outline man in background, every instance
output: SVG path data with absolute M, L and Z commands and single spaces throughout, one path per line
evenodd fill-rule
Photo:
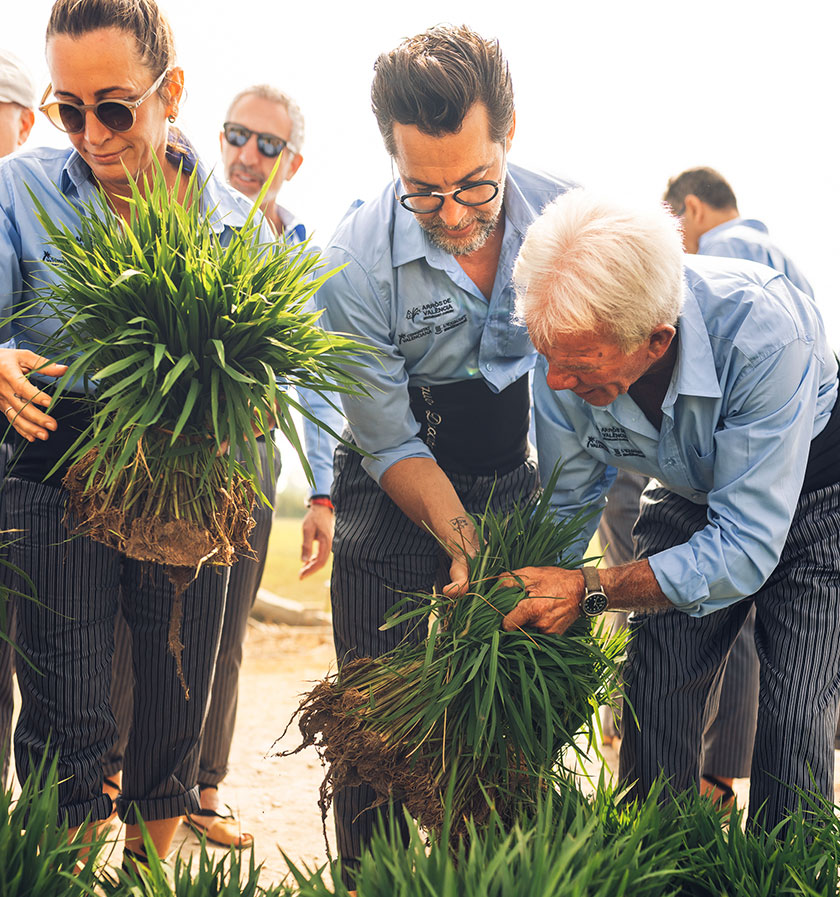
M 248 619 L 258 591 L 266 563 L 273 516 L 273 509 L 257 502 L 251 511 L 256 523 L 248 539 L 255 556 L 240 558 L 231 569 L 213 686 L 202 739 L 198 779 L 201 809 L 185 818 L 190 827 L 216 844 L 241 848 L 250 846 L 254 837 L 241 829 L 240 821 L 220 800 L 219 787 L 226 776 L 237 712 L 239 677 Z M 273 226 L 280 242 L 294 248 L 307 239 L 306 227 L 276 201 L 282 185 L 296 174 L 303 161 L 304 118 L 299 107 L 289 95 L 270 85 L 255 85 L 238 93 L 227 110 L 220 135 L 221 155 L 227 182 L 255 202 L 265 186 L 261 209 Z M 315 480 L 304 522 L 301 579 L 326 565 L 332 545 L 333 513 L 329 498 L 334 440 L 307 420 L 304 425 L 307 455 Z M 113 676 L 112 703 L 123 743 L 131 717 L 131 694 L 126 692 L 126 662 L 130 663 L 130 646 L 122 636 L 118 622 Z M 280 449 L 276 448 L 270 465 L 265 441 L 260 439 L 260 454 L 263 470 L 261 489 L 273 504 L 280 467 Z M 298 399 L 318 418 L 338 429 L 342 417 L 319 396 L 307 392 Z M 117 791 L 123 752 L 119 743 L 103 762 L 106 786 Z
M 34 111 L 36 104 L 34 84 L 31 76 L 20 59 L 9 51 L 0 49 L 0 157 L 11 154 L 27 140 L 34 123 Z
M 741 218 L 734 192 L 726 180 L 715 169 L 700 167 L 687 170 L 670 179 L 663 199 L 682 223 L 685 252 L 706 255 L 744 259 L 762 263 L 782 273 L 798 288 L 813 297 L 813 289 L 795 264 L 770 238 L 767 228 L 760 220 Z
M 36 101 L 33 79 L 21 60 L 9 51 L 0 48 L 0 158 L 9 155 L 25 143 L 33 127 Z M 0 637 L 0 764 L 2 768 L 2 779 L 0 785 L 4 785 L 8 774 L 10 749 L 11 722 L 13 709 L 13 652 L 8 642 Z M 0 633 L 9 638 L 13 636 L 14 607 L 10 596 L 3 594 L 0 598 Z M 0 483 L 4 482 L 7 460 L 7 446 L 4 440 L 0 445 Z M 7 530 L 2 518 L 2 492 L 0 492 L 0 530 Z M 6 585 L 0 570 L 0 588 Z M 5 441 L 5 434 L 0 434 Z

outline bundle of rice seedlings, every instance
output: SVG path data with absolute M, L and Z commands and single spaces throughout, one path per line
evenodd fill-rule
M 179 177 L 170 191 L 160 171 L 142 190 L 130 179 L 130 222 L 111 214 L 104 194 L 86 208 L 76 231 L 54 223 L 34 196 L 33 203 L 61 262 L 54 263 L 59 280 L 38 298 L 63 325 L 43 353 L 70 366 L 53 391 L 56 398 L 82 380 L 88 389 L 92 420 L 63 458 L 73 460 L 64 482 L 70 494 L 69 518 L 77 529 L 135 559 L 168 565 L 175 583 L 187 582 L 202 563 L 230 565 L 238 553 L 247 552 L 253 496 L 266 500 L 259 490 L 260 461 L 254 433 L 266 435 L 270 457 L 274 445 L 268 433 L 275 423 L 297 451 L 305 470 L 311 475 L 291 414 L 292 407 L 314 420 L 285 390 L 302 386 L 318 392 L 356 392 L 357 386 L 347 367 L 359 362 L 357 342 L 321 330 L 307 303 L 327 275 L 314 276 L 320 260 L 316 252 L 260 242 L 261 222 L 255 210 L 226 246 L 221 243 L 206 207 L 206 187 L 193 172 L 185 186 Z
M 305 698 L 296 713 L 304 747 L 315 744 L 327 768 L 319 802 L 325 815 L 335 791 L 365 782 L 373 787 L 381 803 L 398 797 L 426 830 L 440 832 L 446 823 L 445 793 L 451 789 L 452 835 L 461 835 L 470 816 L 480 823 L 495 805 L 504 816 L 504 807 L 526 795 L 535 796 L 563 752 L 584 729 L 591 745 L 594 708 L 608 696 L 625 636 L 593 632 L 589 621 L 581 619 L 563 637 L 523 631 L 507 633 L 501 629 L 502 618 L 525 596 L 521 588 L 500 586 L 498 574 L 524 566 L 577 565 L 569 552 L 585 522 L 584 515 L 558 522 L 549 508 L 553 477 L 542 496 L 503 514 L 487 511 L 474 521 L 483 548 L 470 561 L 471 592 L 454 601 L 437 594 L 412 596 L 390 623 L 412 620 L 424 626 L 430 611 L 433 618 L 426 643 L 403 642 L 394 652 L 377 659 L 359 659 L 317 685 Z

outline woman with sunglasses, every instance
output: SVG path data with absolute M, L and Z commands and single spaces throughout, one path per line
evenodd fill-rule
M 141 816 L 160 855 L 165 855 L 182 814 L 200 809 L 196 784 L 199 735 L 212 676 L 223 612 L 227 575 L 204 568 L 184 599 L 184 670 L 191 696 L 186 700 L 166 645 L 172 588 L 159 565 L 136 563 L 85 537 L 69 539 L 63 521 L 66 494 L 61 485 L 62 471 L 45 478 L 89 419 L 81 396 L 64 398 L 50 411 L 49 383 L 66 369 L 41 356 L 41 347 L 58 325 L 45 314 L 6 323 L 0 355 L 0 409 L 16 432 L 20 453 L 3 492 L 6 526 L 25 532 L 10 548 L 10 559 L 33 579 L 38 601 L 19 601 L 16 640 L 29 663 L 17 663 L 23 705 L 15 735 L 17 770 L 22 779 L 46 753 L 59 757 L 59 810 L 72 829 L 85 819 L 104 820 L 112 813 L 112 799 L 104 793 L 100 759 L 118 735 L 109 701 L 114 624 L 118 603 L 132 633 L 135 705 L 131 736 L 124 757 L 123 791 L 115 806 L 125 824 L 128 863 L 144 857 L 138 822 Z M 203 201 L 223 243 L 245 219 L 249 207 L 243 198 L 206 172 L 187 141 L 172 128 L 183 91 L 183 73 L 175 64 L 171 31 L 154 0 L 56 0 L 47 31 L 46 54 L 52 81 L 40 109 L 69 137 L 67 150 L 37 149 L 0 164 L 0 300 L 3 316 L 36 300 L 35 291 L 56 278 L 53 251 L 31 206 L 30 189 L 52 217 L 73 228 L 100 188 L 114 214 L 127 218 L 127 171 L 136 179 L 155 177 L 159 166 L 171 188 L 180 166 L 209 181 Z

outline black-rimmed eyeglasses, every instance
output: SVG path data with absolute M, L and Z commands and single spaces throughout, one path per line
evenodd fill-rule
M 152 95 L 162 83 L 167 74 L 166 69 L 140 98 L 135 101 L 112 99 L 104 99 L 92 104 L 79 104 L 64 100 L 60 100 L 44 103 L 54 87 L 49 84 L 42 98 L 39 108 L 58 129 L 70 134 L 78 134 L 84 130 L 86 113 L 90 111 L 109 130 L 117 132 L 126 132 L 134 126 L 136 119 L 136 109 Z
M 473 207 L 484 205 L 496 198 L 501 188 L 501 181 L 486 179 L 476 181 L 450 191 L 445 192 L 427 191 L 399 194 L 397 190 L 393 159 L 391 161 L 395 195 L 401 205 L 409 211 L 418 214 L 429 214 L 439 211 L 443 206 L 446 197 L 451 196 L 454 201 L 464 206 Z M 504 178 L 505 160 L 503 156 L 502 167 L 502 179 Z
M 223 126 L 224 137 L 229 144 L 238 148 L 244 147 L 253 134 L 257 139 L 257 147 L 260 153 L 269 158 L 276 158 L 288 145 L 287 141 L 276 135 L 269 133 L 262 133 L 254 131 L 242 125 L 232 122 L 225 122 Z

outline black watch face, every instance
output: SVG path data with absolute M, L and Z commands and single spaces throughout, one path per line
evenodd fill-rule
M 600 591 L 594 591 L 586 594 L 581 603 L 581 609 L 586 616 L 596 616 L 602 613 L 606 610 L 608 603 L 608 599 L 604 592 Z

